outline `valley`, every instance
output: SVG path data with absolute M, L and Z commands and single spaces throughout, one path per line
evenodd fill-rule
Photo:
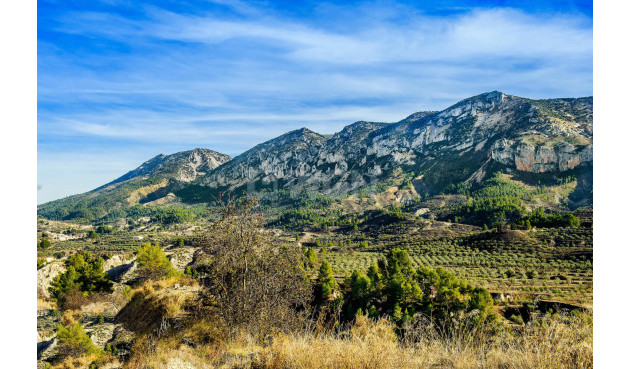
M 188 362 L 189 367 L 295 367 L 282 361 L 299 342 L 315 347 L 346 347 L 348 337 L 368 347 L 395 341 L 397 362 L 385 367 L 399 367 L 431 346 L 438 351 L 409 367 L 427 367 L 447 358 L 449 339 L 462 345 L 456 355 L 485 357 L 479 367 L 520 367 L 510 355 L 517 353 L 528 360 L 558 360 L 558 369 L 578 356 L 591 368 L 593 288 L 592 98 L 532 100 L 495 91 L 468 98 L 440 112 L 417 112 L 396 123 L 357 122 L 332 135 L 322 135 L 304 128 L 264 142 L 233 158 L 208 149 L 197 149 L 153 158 L 119 178 L 96 189 L 38 206 L 38 358 L 40 367 L 179 367 L 166 363 Z M 561 357 L 553 350 L 541 359 L 534 337 L 548 337 L 548 327 L 581 335 L 579 340 L 566 339 L 556 349 L 571 353 Z M 70 354 L 56 348 L 69 326 L 98 348 Z M 481 342 L 477 334 L 512 347 L 466 345 L 462 342 Z

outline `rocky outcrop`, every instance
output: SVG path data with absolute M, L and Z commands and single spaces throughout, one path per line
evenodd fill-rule
M 55 354 L 55 350 L 58 343 L 58 341 L 55 337 L 47 341 L 37 342 L 37 360 L 47 360 Z
M 494 144 L 491 149 L 491 155 L 492 159 L 500 163 L 517 169 L 522 171 L 538 173 L 557 171 L 565 171 L 576 168 L 581 165 L 592 165 L 593 157 L 593 152 L 592 145 L 577 146 L 564 142 L 557 143 L 556 145 L 545 144 L 537 145 L 520 141 L 501 139 Z
M 138 203 L 156 203 L 170 196 L 185 202 L 205 201 L 220 192 L 231 191 L 254 193 L 264 189 L 313 190 L 329 194 L 344 194 L 368 185 L 383 183 L 400 168 L 407 173 L 422 173 L 424 179 L 418 182 L 424 192 L 440 192 L 448 185 L 465 181 L 481 181 L 489 168 L 498 163 L 514 170 L 537 173 L 570 170 L 580 166 L 592 166 L 592 98 L 531 100 L 494 91 L 467 98 L 439 112 L 417 112 L 396 123 L 355 122 L 332 136 L 325 136 L 304 128 L 293 131 L 258 145 L 233 159 L 209 150 L 199 149 L 168 155 L 159 155 L 113 182 L 112 186 L 149 177 L 168 179 L 168 184 L 144 196 Z M 133 183 L 133 187 L 155 185 L 154 181 L 150 183 Z M 59 207 L 50 205 L 50 212 L 56 215 Z M 69 207 L 75 206 L 78 199 L 71 199 Z M 97 190 L 88 196 L 100 196 Z
M 37 270 L 37 290 L 38 298 L 44 299 L 48 299 L 50 296 L 49 290 L 50 284 L 56 275 L 65 272 L 65 267 L 62 261 L 54 261 L 50 263 Z
M 378 182 L 399 167 L 431 167 L 432 161 L 462 161 L 454 167 L 464 167 L 460 180 L 481 180 L 485 171 L 481 168 L 492 160 L 517 170 L 533 172 L 564 171 L 592 162 L 591 132 L 592 120 L 588 117 L 592 99 L 576 99 L 530 100 L 494 91 L 464 100 L 440 112 L 425 112 L 415 113 L 397 123 L 389 124 L 360 121 L 348 126 L 328 139 L 306 129 L 294 131 L 257 146 L 206 176 L 194 181 L 199 185 L 230 190 L 246 187 L 248 192 L 256 192 L 261 183 L 292 189 L 301 187 L 331 193 L 346 193 L 366 185 Z M 533 133 L 547 136 L 540 145 L 527 144 L 518 137 Z M 571 139 L 587 144 L 578 146 L 571 145 Z
M 199 179 L 194 183 L 214 188 L 225 187 L 233 189 L 258 181 L 264 185 L 271 184 L 279 180 L 294 179 L 312 174 L 315 169 L 312 163 L 318 152 L 318 147 L 326 141 L 326 137 L 304 128 L 284 134 L 277 138 L 258 145 L 233 159 L 210 174 Z
M 107 343 L 111 341 L 114 337 L 114 333 L 118 327 L 122 327 L 122 324 L 106 323 L 102 323 L 86 327 L 85 329 L 93 344 L 99 348 L 104 349 Z
M 180 272 L 184 272 L 186 267 L 190 265 L 193 261 L 196 253 L 200 248 L 185 247 L 177 248 L 167 255 L 172 264 L 174 268 Z
M 180 152 L 170 155 L 161 154 L 147 161 L 138 167 L 113 181 L 100 188 L 105 188 L 111 185 L 139 177 L 153 177 L 160 176 L 166 178 L 170 178 L 180 182 L 188 183 L 199 177 L 204 175 L 223 164 L 231 160 L 230 156 L 207 149 L 197 148 L 193 150 Z

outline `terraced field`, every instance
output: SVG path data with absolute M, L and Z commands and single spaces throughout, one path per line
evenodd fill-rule
M 427 237 L 421 232 L 406 233 L 402 230 L 395 234 L 381 234 L 378 242 L 368 241 L 371 246 L 361 249 L 355 247 L 333 248 L 325 254 L 321 253 L 318 256 L 329 261 L 337 277 L 341 278 L 356 269 L 364 271 L 388 250 L 396 247 L 407 250 L 414 266 L 443 267 L 474 284 L 488 288 L 492 292 L 507 294 L 527 299 L 536 297 L 563 301 L 585 305 L 592 304 L 593 287 L 592 242 L 592 213 L 587 212 L 580 215 L 583 226 L 578 228 L 548 228 L 525 231 L 506 230 L 501 232 L 491 231 L 481 231 L 450 237 Z
M 581 219 L 579 228 L 544 228 L 525 230 L 484 231 L 478 227 L 440 222 L 432 223 L 422 219 L 405 217 L 375 228 L 373 221 L 369 227 L 354 229 L 348 227 L 322 233 L 302 233 L 301 240 L 303 246 L 312 247 L 318 252 L 318 260 L 329 260 L 336 278 L 341 279 L 355 270 L 365 271 L 391 248 L 401 248 L 408 252 L 414 267 L 422 266 L 446 268 L 475 285 L 483 286 L 493 292 L 525 299 L 538 298 L 551 299 L 584 305 L 592 305 L 593 285 L 593 273 L 592 258 L 593 251 L 592 210 L 582 210 L 574 213 Z M 122 231 L 100 235 L 98 239 L 83 237 L 62 241 L 54 241 L 49 249 L 38 251 L 38 257 L 62 256 L 82 250 L 86 250 L 99 255 L 108 255 L 133 252 L 145 242 L 158 242 L 164 246 L 173 245 L 179 237 L 172 231 L 152 232 Z M 295 242 L 296 233 L 280 232 L 276 239 L 281 245 Z M 185 236 L 186 244 L 194 243 L 193 236 Z

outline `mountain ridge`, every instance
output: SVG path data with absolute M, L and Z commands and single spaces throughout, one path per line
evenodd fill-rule
M 464 99 L 440 111 L 416 112 L 397 122 L 389 123 L 358 121 L 348 125 L 332 136 L 319 134 L 305 127 L 291 131 L 257 145 L 233 158 L 208 149 L 196 149 L 168 155 L 160 154 L 115 180 L 88 193 L 123 183 L 160 178 L 164 179 L 152 193 L 141 194 L 152 200 L 169 196 L 183 202 L 208 202 L 214 193 L 246 191 L 251 194 L 266 189 L 311 190 L 330 195 L 345 194 L 373 184 L 384 183 L 403 173 L 413 178 L 417 192 L 438 193 L 450 185 L 466 181 L 481 181 L 488 171 L 501 169 L 538 175 L 579 170 L 592 177 L 592 97 L 543 99 L 535 100 L 506 94 L 499 91 L 492 91 Z M 585 179 L 582 186 L 592 186 L 592 181 Z M 39 206 L 45 211 L 49 203 Z

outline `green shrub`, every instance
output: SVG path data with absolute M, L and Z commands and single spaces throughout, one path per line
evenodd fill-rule
M 429 317 L 447 329 L 467 313 L 478 312 L 475 322 L 493 318 L 493 299 L 488 291 L 479 287 L 474 287 L 442 268 L 432 269 L 421 266 L 417 270 L 413 268 L 407 251 L 399 249 L 391 249 L 384 260 L 370 266 L 366 274 L 356 271 L 346 278 L 344 297 L 346 319 L 352 319 L 358 311 L 370 311 L 370 317 L 378 314 L 391 316 L 396 323 L 402 324 L 419 313 Z
M 70 256 L 65 262 L 66 272 L 56 275 L 53 280 L 49 289 L 52 299 L 58 302 L 62 308 L 68 301 L 64 301 L 70 297 L 76 301 L 81 294 L 84 298 L 95 292 L 111 292 L 113 283 L 108 279 L 107 274 L 103 270 L 103 259 L 99 257 L 92 257 L 89 252 L 85 251 Z
M 101 225 L 97 227 L 96 232 L 99 234 L 108 234 L 112 233 L 113 230 L 112 227 L 110 227 L 105 225 Z
M 193 278 L 195 278 L 198 276 L 198 272 L 197 270 L 192 268 L 191 266 L 187 266 L 185 269 L 184 274 L 185 275 L 189 276 Z
M 320 297 L 322 301 L 327 301 L 332 294 L 334 290 L 338 288 L 338 285 L 333 275 L 331 266 L 325 259 L 321 264 L 319 271 L 318 280 L 318 284 L 320 288 Z
M 65 325 L 58 325 L 56 332 L 56 337 L 58 341 L 58 344 L 56 349 L 58 354 L 63 358 L 68 357 L 77 357 L 99 352 L 97 346 L 96 348 L 83 328 L 79 323 Z
M 112 345 L 111 343 L 107 343 L 104 350 L 105 352 L 115 356 L 116 355 L 118 354 L 118 349 L 117 347 Z
M 313 248 L 312 247 L 308 247 L 305 253 L 306 261 L 307 259 L 307 264 L 308 268 L 313 268 L 317 262 L 317 255 Z
M 145 243 L 136 251 L 136 260 L 138 264 L 138 275 L 143 280 L 156 280 L 176 275 L 177 271 L 173 267 L 170 261 L 158 243 L 153 244 L 149 243 Z
M 516 221 L 513 224 L 521 228 L 530 229 L 532 226 L 542 228 L 552 228 L 565 227 L 576 228 L 580 226 L 580 219 L 573 214 L 546 214 L 542 209 L 538 209 Z
M 46 249 L 50 247 L 51 245 L 51 243 L 49 239 L 47 238 L 42 238 L 40 242 L 39 243 L 38 247 L 41 249 Z
M 520 314 L 513 314 L 508 317 L 508 319 L 511 321 L 517 324 L 522 325 L 524 324 L 524 322 Z

